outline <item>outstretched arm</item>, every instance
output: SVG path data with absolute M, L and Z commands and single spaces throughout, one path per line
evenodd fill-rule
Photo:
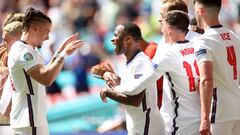
M 60 46 L 54 54 L 51 60 L 48 64 L 49 65 L 53 63 L 64 49 L 65 47 L 66 49 L 66 46 L 70 43 L 75 40 L 77 40 L 77 39 L 79 35 L 77 32 L 76 34 L 72 35 L 65 40 L 61 46 L 60 44 Z
M 46 67 L 40 64 L 38 64 L 34 66 L 27 71 L 28 75 L 40 83 L 47 86 L 51 85 L 54 80 L 61 70 L 63 66 L 64 62 L 64 57 L 65 57 L 73 53 L 77 48 L 81 47 L 84 43 L 83 41 L 74 39 L 73 40 L 67 41 L 64 44 L 64 45 L 63 49 L 58 57 L 51 63 L 46 66 Z
M 123 93 L 129 95 L 136 95 L 143 91 L 145 89 L 150 85 L 157 81 L 162 75 L 163 74 L 156 69 L 155 68 L 151 68 L 151 70 L 149 70 L 143 74 L 140 78 L 129 82 L 129 83 L 122 85 L 116 86 L 114 89 L 114 91 L 119 91 L 117 92 Z

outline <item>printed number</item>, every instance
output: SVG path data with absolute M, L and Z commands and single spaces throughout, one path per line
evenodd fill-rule
M 197 90 L 195 84 L 195 78 L 193 77 L 193 73 L 191 65 L 187 62 L 185 61 L 183 61 L 183 67 L 185 68 L 187 75 L 189 79 L 189 88 L 190 92 L 196 91 Z M 199 71 L 196 60 L 195 60 L 193 64 L 194 67 L 197 75 L 199 76 Z
M 237 78 L 237 70 L 236 59 L 236 55 L 234 49 L 234 47 L 232 46 L 230 46 L 225 49 L 227 49 L 227 53 L 228 57 L 227 58 L 228 62 L 232 67 L 233 65 L 233 79 L 236 80 Z

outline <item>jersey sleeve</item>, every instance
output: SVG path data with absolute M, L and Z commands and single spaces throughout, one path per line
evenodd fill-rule
M 153 68 L 149 68 L 152 70 L 146 71 L 145 70 L 144 74 L 139 76 L 139 79 L 134 79 L 134 80 L 122 85 L 116 86 L 114 89 L 119 92 L 127 95 L 136 95 L 143 91 L 145 89 L 154 82 L 156 82 L 162 75 L 162 74 Z
M 158 54 L 156 54 L 152 60 L 152 66 L 154 69 L 159 71 L 160 72 L 164 73 L 170 70 L 171 70 L 171 66 L 170 68 L 169 65 L 175 65 L 173 64 L 174 62 L 174 58 L 173 60 L 175 53 L 174 55 L 174 51 L 171 49 L 174 49 L 170 46 L 167 45 L 163 46 L 163 47 L 159 49 Z
M 213 61 L 213 58 L 211 46 L 210 47 L 209 42 L 212 42 L 208 40 L 198 39 L 200 40 L 196 40 L 194 43 L 194 49 L 196 58 L 199 64 L 202 62 L 209 61 Z
M 126 84 L 115 87 L 115 90 L 120 91 L 118 92 L 123 93 L 129 95 L 136 95 L 149 86 L 153 83 L 155 83 L 169 68 L 169 66 L 168 66 L 171 58 L 171 54 L 167 51 L 163 49 L 160 51 L 166 53 L 160 53 L 159 57 L 153 57 L 156 59 L 153 59 L 151 64 L 149 64 L 149 68 L 148 69 L 143 71 L 144 73 L 140 78 L 132 81 Z
M 40 64 L 40 61 L 37 60 L 37 57 L 35 53 L 33 52 L 35 51 L 28 48 L 26 49 L 24 49 L 17 59 L 18 62 L 21 67 L 27 71 L 33 67 L 38 64 Z

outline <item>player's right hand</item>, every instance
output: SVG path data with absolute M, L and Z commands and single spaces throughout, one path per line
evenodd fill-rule
M 200 135 L 211 135 L 210 126 L 210 121 L 208 120 L 202 120 L 200 126 L 200 130 L 199 128 Z

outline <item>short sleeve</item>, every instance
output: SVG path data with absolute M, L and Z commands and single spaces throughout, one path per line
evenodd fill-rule
M 156 70 L 157 70 L 162 73 L 164 74 L 165 72 L 169 71 L 170 68 L 169 65 L 172 65 L 174 54 L 173 50 L 171 49 L 174 49 L 170 47 L 172 46 L 165 46 L 166 47 L 162 47 L 160 50 L 159 48 L 158 54 L 156 54 L 152 60 L 152 67 Z
M 33 51 L 35 50 L 28 49 L 24 49 L 17 59 L 18 62 L 21 67 L 22 67 L 27 71 L 33 67 L 38 64 L 40 64 L 40 61 L 37 60 L 37 56 L 35 52 Z
M 205 41 L 201 39 L 202 40 L 197 40 L 194 42 L 194 46 L 195 56 L 199 64 L 200 63 L 206 61 L 213 61 L 212 50 L 210 46 L 210 42 L 209 40 L 205 40 Z

